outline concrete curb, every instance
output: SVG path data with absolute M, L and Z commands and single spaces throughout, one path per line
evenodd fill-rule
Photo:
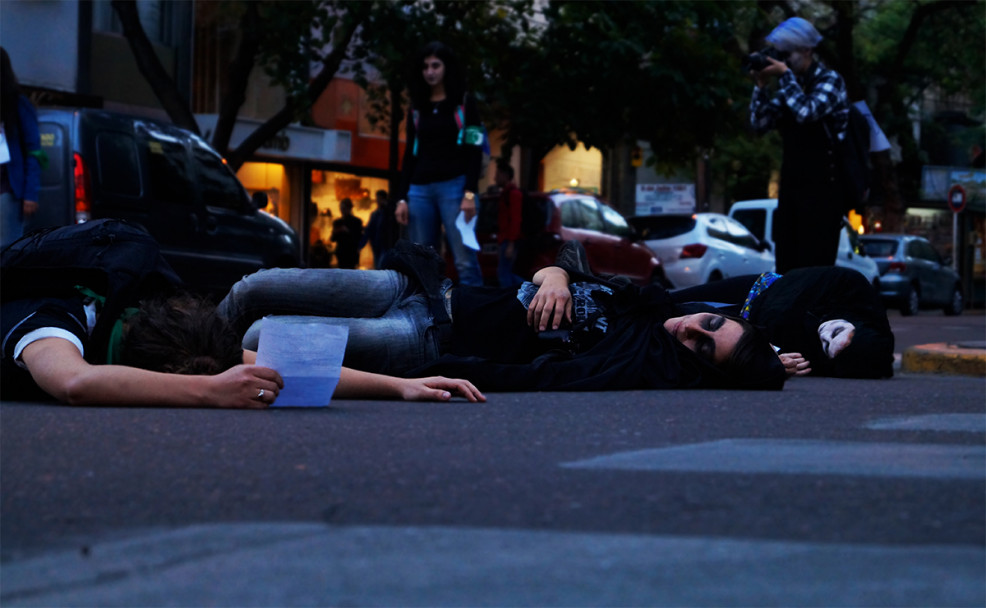
M 905 372 L 931 373 L 957 375 L 980 376 L 986 377 L 986 342 L 964 342 L 960 343 L 937 343 L 913 346 L 905 350 L 902 355 L 901 369 Z

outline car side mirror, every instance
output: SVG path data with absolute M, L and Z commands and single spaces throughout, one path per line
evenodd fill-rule
M 269 201 L 267 193 L 263 191 L 255 191 L 252 196 L 252 202 L 255 209 L 261 210 L 266 208 Z

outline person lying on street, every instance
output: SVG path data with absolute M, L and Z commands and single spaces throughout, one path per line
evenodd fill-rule
M 84 356 L 94 315 L 88 310 L 85 297 L 27 299 L 4 302 L 2 310 L 3 340 L 3 399 L 54 399 L 71 405 L 107 405 L 245 408 L 263 408 L 275 402 L 284 382 L 274 369 L 254 365 L 256 353 L 242 350 L 239 338 L 215 312 L 215 306 L 201 298 L 184 295 L 144 302 L 140 310 L 123 323 L 119 341 L 112 341 L 107 364 L 91 364 Z M 440 377 L 398 378 L 343 368 L 334 398 L 393 398 L 414 401 L 448 401 L 455 394 L 475 403 L 486 399 L 470 382 Z
M 879 293 L 862 274 L 852 269 L 831 266 L 798 268 L 781 275 L 774 273 L 741 276 L 672 292 L 674 302 L 713 302 L 722 312 L 738 315 L 763 328 L 772 344 L 780 349 L 780 355 L 793 374 L 853 378 L 887 378 L 893 375 L 894 337 Z
M 259 321 L 266 315 L 302 316 L 305 321 L 347 326 L 349 334 L 343 364 L 354 369 L 404 377 L 436 374 L 464 378 L 485 391 L 667 389 L 672 388 L 730 388 L 781 389 L 788 374 L 763 333 L 741 318 L 722 315 L 702 306 L 674 305 L 665 289 L 656 285 L 640 288 L 621 277 L 603 278 L 591 274 L 582 248 L 576 241 L 564 244 L 556 265 L 544 268 L 519 288 L 456 286 L 441 274 L 444 263 L 431 249 L 401 241 L 379 271 L 355 271 L 336 269 L 272 269 L 259 271 L 239 281 L 219 305 L 219 311 L 244 338 L 244 348 L 255 348 L 259 339 Z

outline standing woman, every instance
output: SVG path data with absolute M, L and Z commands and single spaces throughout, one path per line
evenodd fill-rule
M 0 126 L 3 136 L 0 146 L 0 247 L 4 247 L 23 235 L 25 220 L 37 212 L 41 170 L 40 157 L 41 153 L 39 132 L 35 110 L 29 100 L 20 94 L 19 85 L 6 50 L 0 47 Z
M 408 238 L 415 243 L 430 245 L 438 249 L 443 225 L 453 255 L 460 285 L 482 285 L 483 281 L 476 252 L 466 247 L 455 224 L 461 210 L 467 222 L 477 214 L 476 194 L 481 167 L 483 138 L 480 118 L 473 98 L 466 94 L 463 72 L 450 48 L 441 42 L 432 42 L 422 49 L 409 84 L 411 105 L 406 122 L 406 147 L 402 165 L 402 182 L 395 213 L 396 221 L 408 226 Z

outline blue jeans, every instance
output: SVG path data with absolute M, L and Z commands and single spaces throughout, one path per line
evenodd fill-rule
M 22 236 L 24 230 L 23 203 L 8 192 L 0 195 L 0 248 L 5 247 Z
M 347 326 L 350 332 L 343 364 L 348 367 L 365 371 L 394 375 L 404 375 L 412 369 L 433 361 L 440 355 L 437 331 L 425 295 L 419 292 L 409 293 L 407 277 L 395 271 L 371 271 L 340 269 L 292 269 L 263 270 L 245 277 L 234 285 L 230 292 L 218 306 L 218 312 L 232 324 L 234 330 L 244 335 L 243 348 L 255 351 L 259 342 L 260 319 L 267 315 L 286 315 L 306 317 L 305 321 Z
M 441 234 L 439 226 L 444 226 L 461 285 L 484 285 L 478 260 L 477 253 L 464 245 L 459 231 L 455 225 L 455 220 L 459 213 L 465 187 L 465 175 L 448 181 L 417 185 L 412 184 L 408 192 L 409 219 L 408 230 L 408 237 L 412 242 L 429 245 L 439 250 Z

